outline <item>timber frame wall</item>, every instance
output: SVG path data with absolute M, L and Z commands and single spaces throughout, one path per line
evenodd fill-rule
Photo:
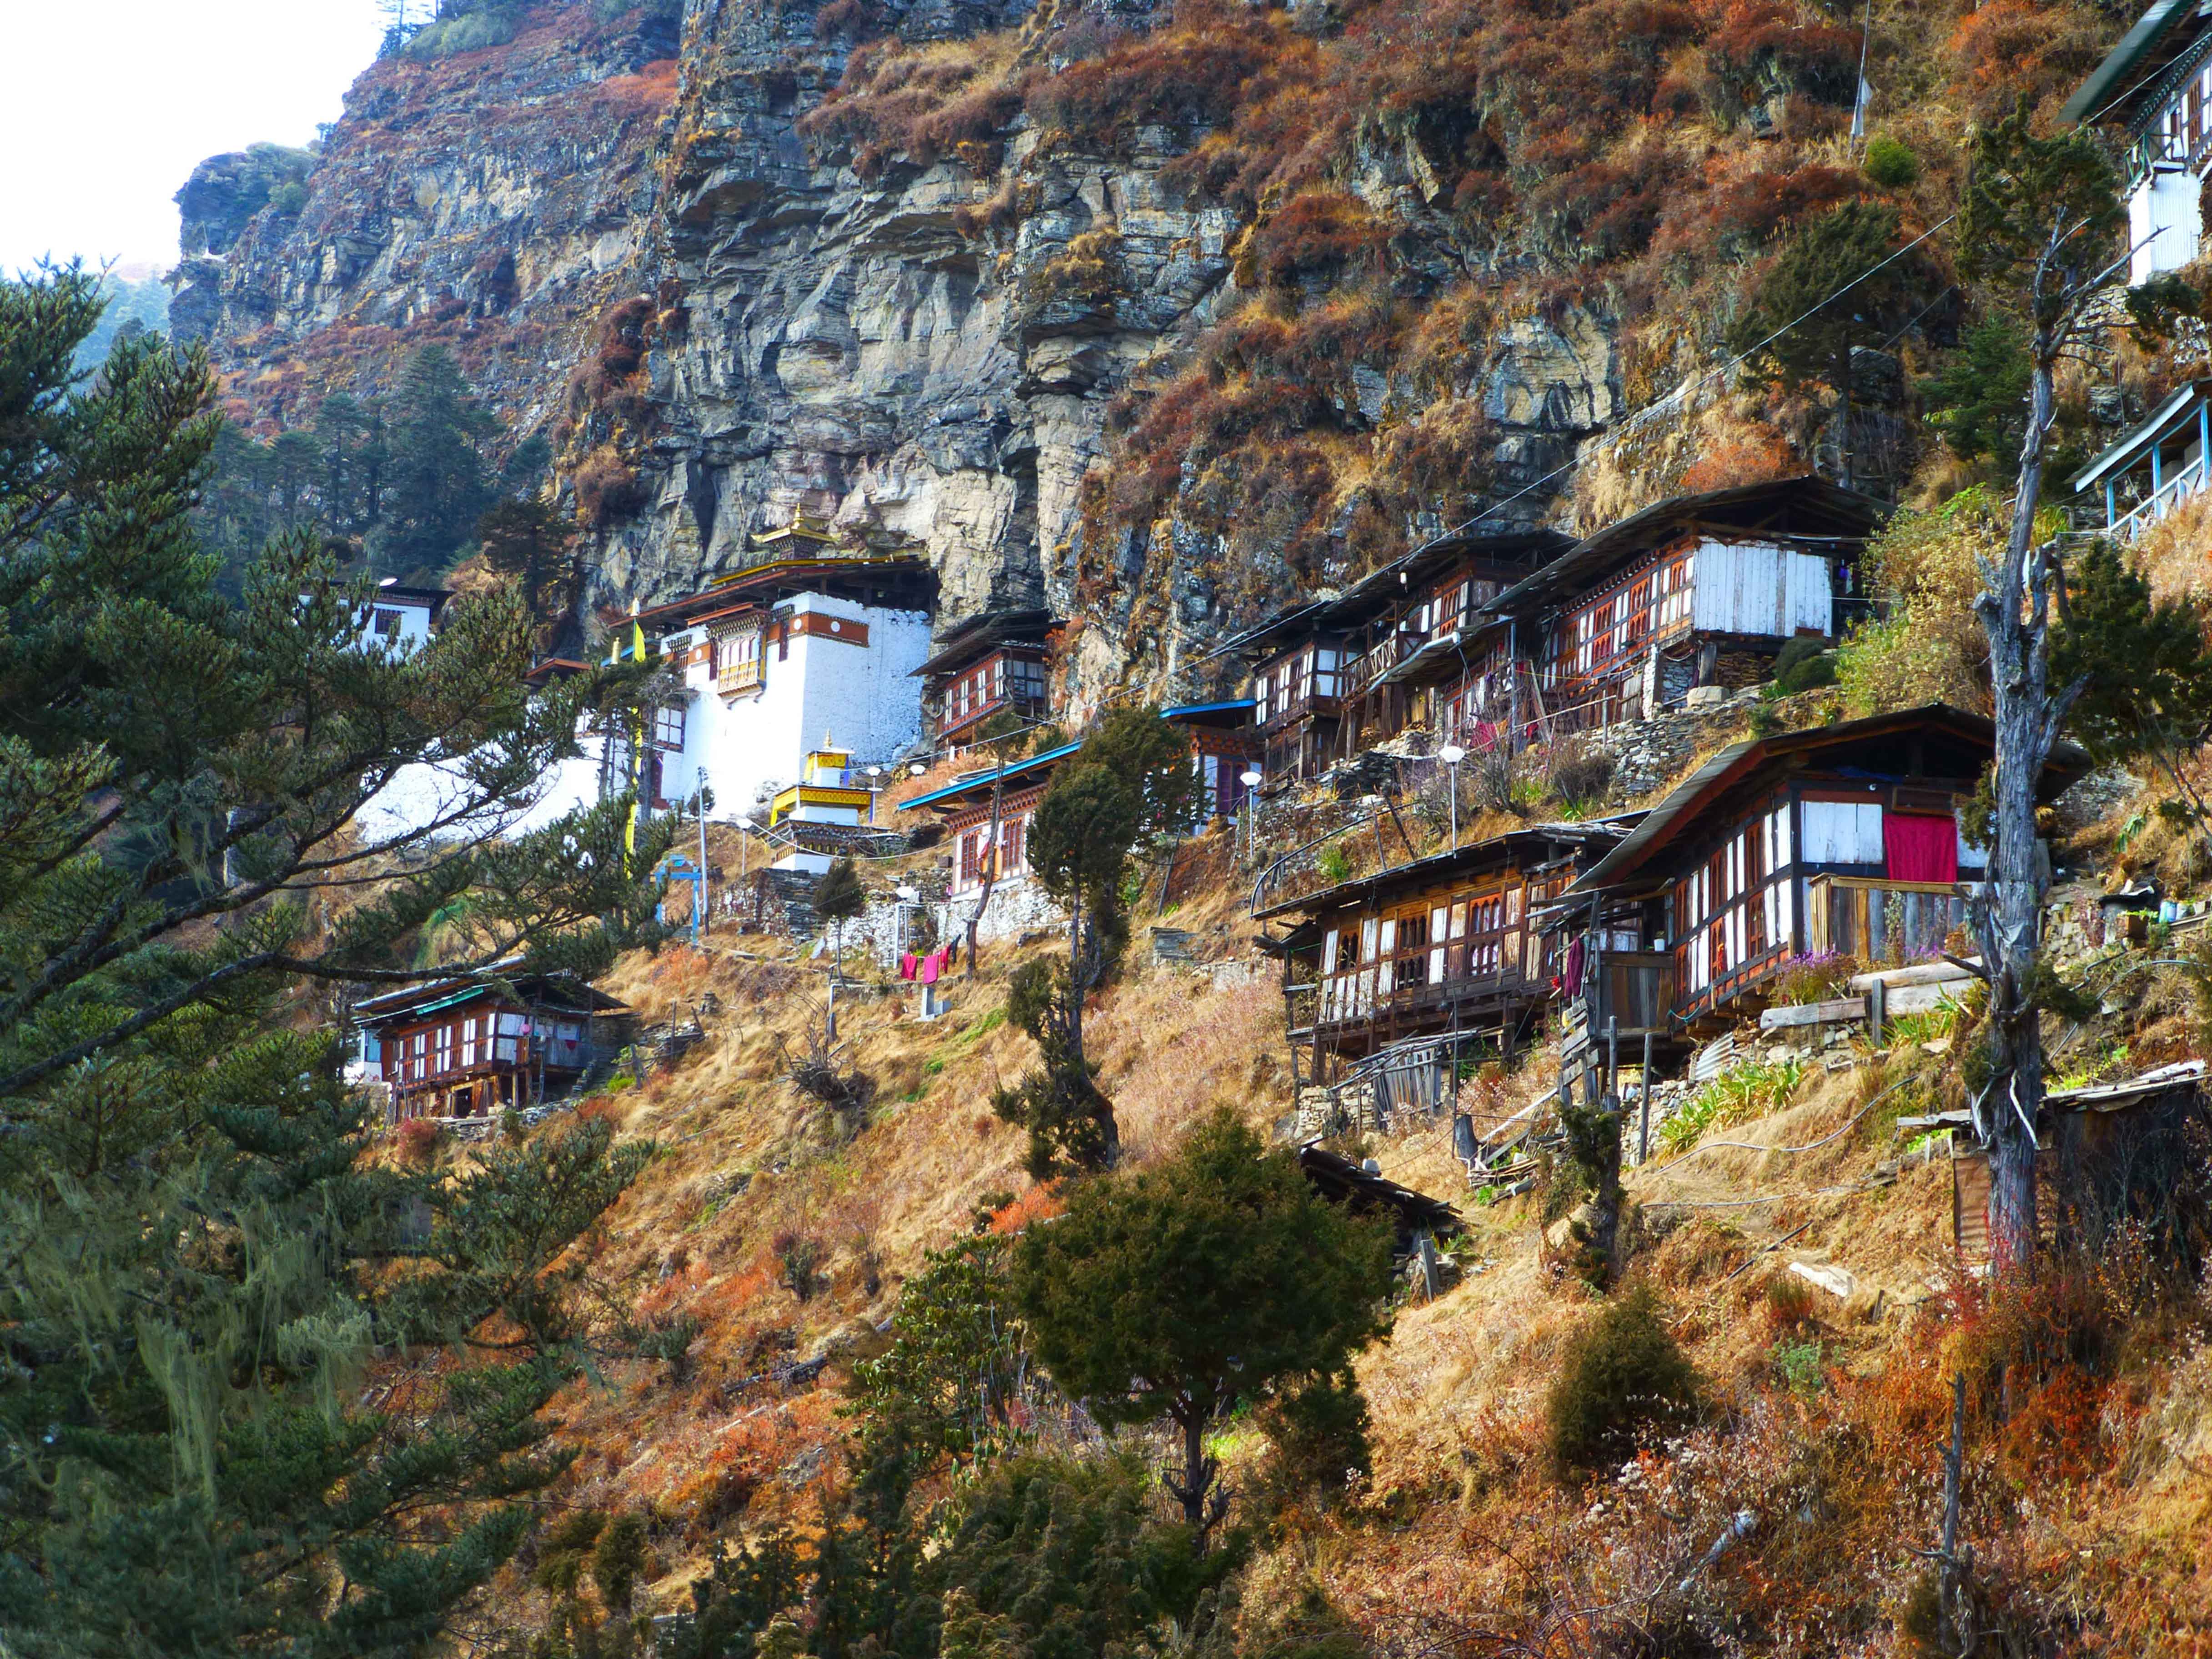
M 1559 975 L 1558 942 L 1536 920 L 1591 860 L 1588 842 L 1563 825 L 1556 841 L 1540 830 L 1520 832 L 1275 905 L 1260 916 L 1300 915 L 1285 956 L 1285 985 L 1292 1049 L 1304 1051 L 1307 1081 L 1337 1081 L 1346 1066 L 1395 1043 L 1425 1036 L 1449 1036 L 1453 1047 L 1479 1042 L 1507 1055 L 1537 1031 Z M 1613 838 L 1591 832 L 1601 848 Z

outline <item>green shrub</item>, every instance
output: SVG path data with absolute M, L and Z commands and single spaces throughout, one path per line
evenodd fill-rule
M 1340 844 L 1333 844 L 1322 849 L 1316 859 L 1316 867 L 1322 878 L 1332 885 L 1340 884 L 1350 878 L 1352 872 L 1352 861 L 1348 851 Z
M 539 1540 L 537 1564 L 532 1573 L 532 1583 L 558 1595 L 573 1592 L 605 1523 L 604 1516 L 589 1510 L 572 1512 L 549 1528 Z
M 1789 696 L 1819 687 L 1835 684 L 1837 678 L 1836 659 L 1820 638 L 1808 635 L 1793 638 L 1784 646 L 1776 660 L 1772 683 L 1781 695 Z
M 635 1514 L 626 1514 L 615 1518 L 599 1534 L 591 1559 L 591 1575 L 605 1605 L 611 1611 L 629 1607 L 635 1584 L 647 1563 L 646 1529 L 643 1519 Z
M 271 192 L 269 200 L 269 206 L 276 216 L 287 219 L 297 217 L 304 210 L 308 201 L 308 193 L 303 184 L 295 181 L 282 185 Z
M 1885 136 L 1875 137 L 1869 143 L 1863 168 L 1869 180 L 1885 189 L 1902 189 L 1917 181 L 1921 169 L 1917 155 L 1908 146 L 1893 137 Z
M 1696 1371 L 1664 1325 L 1660 1305 L 1649 1285 L 1638 1284 L 1605 1307 L 1569 1340 L 1562 1371 L 1546 1401 L 1547 1444 L 1556 1475 L 1565 1482 L 1626 1461 L 1649 1432 L 1686 1426 L 1696 1415 L 1701 1389 Z
M 1349 1369 L 1336 1376 L 1317 1376 L 1269 1404 L 1261 1417 L 1273 1449 L 1267 1478 L 1275 1497 L 1282 1501 L 1342 1492 L 1349 1475 L 1367 1474 L 1371 1469 L 1371 1450 L 1368 1436 L 1370 1421 L 1367 1401 Z
M 1785 1339 L 1776 1341 L 1770 1352 L 1770 1359 L 1778 1377 L 1790 1391 L 1805 1398 L 1819 1393 L 1825 1382 L 1824 1346 L 1818 1340 L 1808 1339 L 1794 1341 Z
M 1090 1464 L 1025 1455 L 1000 1465 L 967 1494 L 946 1538 L 921 1569 L 926 1586 L 944 1599 L 944 1652 L 1053 1655 L 1149 1650 L 1140 1638 L 1170 1620 L 1185 1625 L 1201 1613 L 1200 1601 L 1237 1562 L 1233 1551 L 1197 1556 L 1187 1528 L 1159 1519 L 1155 1509 L 1156 1481 L 1140 1462 L 1128 1455 Z
M 440 18 L 415 34 L 404 48 L 405 55 L 420 59 L 442 58 L 503 45 L 514 40 L 520 31 L 521 8 L 507 0 L 493 0 L 469 10 Z
M 1670 1153 L 1685 1152 L 1709 1130 L 1765 1115 L 1786 1102 L 1803 1076 L 1804 1061 L 1793 1055 L 1778 1062 L 1749 1061 L 1733 1066 L 1705 1085 L 1668 1119 L 1660 1133 L 1662 1145 Z

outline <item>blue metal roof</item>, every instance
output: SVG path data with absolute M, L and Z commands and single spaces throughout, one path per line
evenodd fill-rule
M 1012 779 L 1075 753 L 1082 745 L 1080 741 L 1071 742 L 1000 769 L 988 769 L 932 792 L 896 803 L 903 810 L 915 810 L 965 794 L 1006 779 Z
M 1188 716 L 1238 709 L 1249 709 L 1256 707 L 1255 698 L 1248 697 L 1172 707 L 1161 710 L 1161 718 L 1170 720 Z

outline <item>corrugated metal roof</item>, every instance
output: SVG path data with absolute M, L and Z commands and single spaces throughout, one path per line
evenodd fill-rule
M 2177 1088 L 2203 1084 L 2209 1068 L 2204 1060 L 2191 1060 L 2161 1066 L 2119 1082 L 2047 1091 L 2045 1103 L 2069 1111 L 2112 1110 Z
M 996 649 L 1009 645 L 1040 647 L 1043 635 L 1065 623 L 1043 608 L 1007 609 L 981 613 L 954 626 L 936 639 L 932 654 L 910 674 L 914 677 L 924 677 L 942 672 L 946 666 L 975 651 Z
M 1211 702 L 1175 706 L 1160 710 L 1161 718 L 1167 720 L 1192 717 L 1204 714 L 1253 709 L 1256 705 L 1256 699 L 1247 697 Z
M 1808 475 L 1668 499 L 1600 529 L 1532 574 L 1514 584 L 1482 608 L 1496 617 L 1527 614 L 1530 609 L 1601 582 L 1619 567 L 1651 550 L 1671 532 L 1706 520 L 1743 535 L 1785 541 L 1818 535 L 1821 539 L 1863 538 L 1881 522 L 1884 508 L 1871 498 Z M 1780 532 L 1756 521 L 1759 510 L 1787 508 L 1826 521 L 1826 529 L 1803 527 Z
M 896 803 L 902 810 L 914 810 L 934 805 L 991 786 L 1002 780 L 1011 780 L 1038 768 L 1044 767 L 1079 750 L 1083 744 L 1079 741 L 1069 743 L 1000 769 L 993 768 L 964 777 L 933 791 Z
M 2148 453 L 2154 443 L 2164 440 L 2195 416 L 2195 405 L 2212 398 L 2212 380 L 2197 380 L 2187 383 L 2172 393 L 2152 413 L 2100 455 L 2074 479 L 2071 488 L 2078 494 L 2116 471 L 2123 469 Z
M 1286 606 L 1265 621 L 1234 636 L 1221 647 L 1221 653 L 1250 653 L 1283 637 L 1309 631 L 1331 631 L 1356 627 L 1411 594 L 1414 585 L 1463 556 L 1511 557 L 1530 554 L 1547 556 L 1539 568 L 1547 568 L 1576 544 L 1567 535 L 1553 530 L 1537 528 L 1448 533 L 1379 568 L 1334 594 Z
M 1311 893 L 1285 900 L 1254 913 L 1254 920 L 1263 921 L 1291 913 L 1332 908 L 1363 898 L 1382 889 L 1431 879 L 1463 869 L 1479 869 L 1508 861 L 1515 849 L 1537 841 L 1586 846 L 1594 840 L 1610 840 L 1621 833 L 1620 826 L 1634 819 L 1633 814 L 1578 823 L 1556 823 L 1534 825 L 1376 871 Z
M 2124 103 L 2140 88 L 2137 70 L 2154 58 L 2155 52 L 2177 21 L 2197 15 L 2198 8 L 2191 0 L 2156 0 L 2107 55 L 2062 108 L 2059 120 L 2069 125 L 2100 118 L 2111 108 Z

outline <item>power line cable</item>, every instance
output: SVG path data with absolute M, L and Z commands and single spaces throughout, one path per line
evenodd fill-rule
M 1425 541 L 1404 557 L 1410 558 L 1448 541 L 1574 470 L 1630 434 L 1651 416 L 1670 405 L 1686 399 L 1703 382 L 1729 373 L 1826 309 L 1835 301 L 1911 252 L 1957 220 L 1954 213 L 1936 222 L 1911 241 L 1844 283 L 1750 347 L 1725 362 L 1701 372 L 1626 416 L 1611 430 L 1586 449 L 1510 495 Z M 1244 629 L 1198 659 L 1194 665 L 1206 663 L 1232 648 L 1250 629 Z M 1948 288 L 1892 339 L 1899 338 L 1952 290 Z

